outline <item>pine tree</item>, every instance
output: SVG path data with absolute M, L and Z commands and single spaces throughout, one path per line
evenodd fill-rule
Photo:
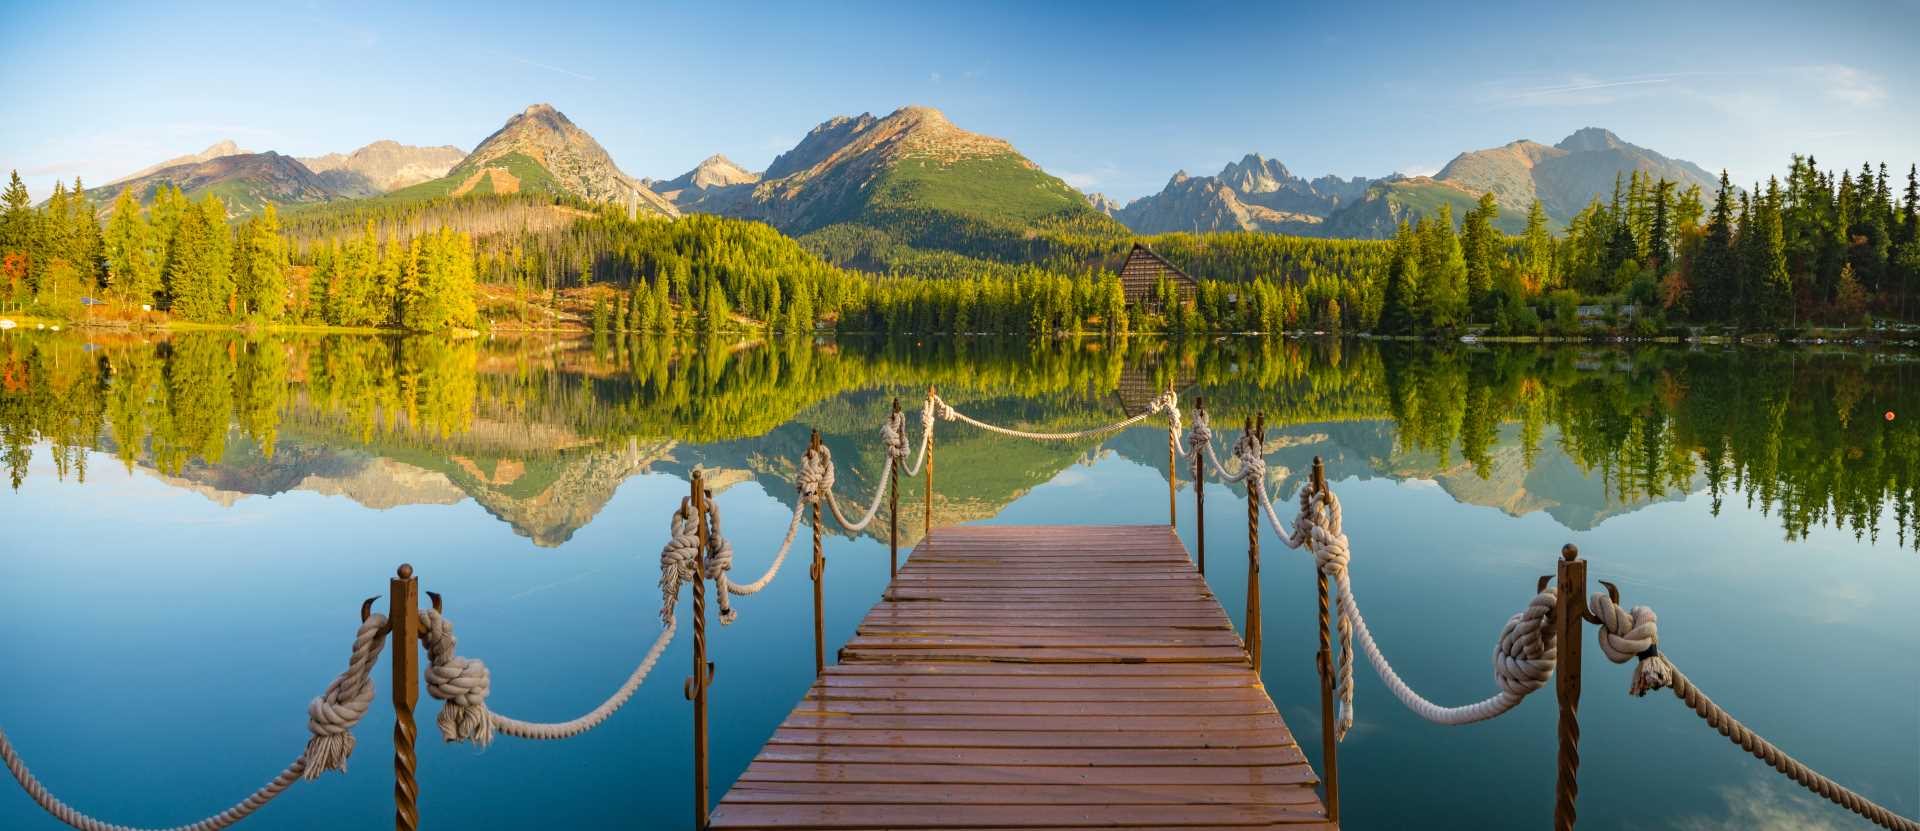
M 1744 247 L 1749 259 L 1746 265 L 1750 280 L 1758 291 L 1756 307 L 1761 325 L 1776 326 L 1792 321 L 1796 314 L 1792 279 L 1788 268 L 1785 239 L 1780 205 L 1782 197 L 1778 182 L 1773 180 L 1764 196 L 1754 197 L 1751 210 L 1756 214 L 1748 223 L 1753 242 Z
M 210 321 L 219 319 L 223 315 L 226 295 L 215 272 L 217 261 L 213 238 L 217 230 L 209 225 L 206 212 L 195 209 L 182 211 L 170 247 L 170 255 L 164 279 L 171 312 L 176 316 L 187 320 Z
M 1387 332 L 1406 333 L 1425 328 L 1428 319 L 1423 302 L 1424 294 L 1420 270 L 1420 242 L 1413 228 L 1404 218 L 1400 223 L 1393 244 L 1393 253 L 1390 265 L 1382 312 L 1382 325 Z M 1267 331 L 1277 331 L 1279 327 L 1268 325 Z
M 40 217 L 32 208 L 30 196 L 16 170 L 0 201 L 0 263 L 5 270 L 5 289 L 9 298 L 22 299 L 33 292 L 37 284 L 41 268 Z
M 249 219 L 243 227 L 237 262 L 238 289 L 242 314 L 246 316 L 257 315 L 269 321 L 277 321 L 284 313 L 287 288 L 288 253 L 285 240 L 281 237 L 279 220 L 276 209 L 270 202 L 260 215 Z
M 151 239 L 154 232 L 143 215 L 141 206 L 129 189 L 123 189 L 114 202 L 103 240 L 103 246 L 108 266 L 109 284 L 129 305 L 148 305 L 156 302 L 155 295 L 159 288 L 159 264 L 155 257 L 156 248 Z
M 1481 195 L 1476 207 L 1466 214 L 1461 232 L 1461 242 L 1466 269 L 1467 306 L 1477 316 L 1486 311 L 1486 302 L 1492 287 L 1494 270 L 1500 253 L 1500 241 L 1493 225 L 1500 213 L 1494 193 L 1490 191 Z
M 1653 189 L 1652 214 L 1646 242 L 1646 251 L 1647 264 L 1656 276 L 1664 275 L 1672 257 L 1673 237 L 1671 206 L 1674 184 L 1662 178 Z
M 1424 293 L 1423 302 L 1429 327 L 1446 331 L 1465 322 L 1467 308 L 1466 285 L 1466 262 L 1459 238 L 1453 231 L 1451 206 L 1443 202 L 1433 220 L 1423 219 L 1417 232 L 1422 238 L 1421 285 Z
M 1553 268 L 1553 239 L 1547 227 L 1548 219 L 1541 202 L 1536 198 L 1531 202 L 1526 226 L 1522 238 L 1522 261 L 1520 265 L 1522 282 L 1529 292 L 1537 293 L 1549 287 Z
M 1740 269 L 1734 245 L 1733 191 L 1727 174 L 1723 169 L 1718 190 L 1698 256 L 1692 267 L 1692 282 L 1700 302 L 1694 311 L 1704 318 L 1725 316 L 1729 309 L 1737 309 L 1740 296 Z

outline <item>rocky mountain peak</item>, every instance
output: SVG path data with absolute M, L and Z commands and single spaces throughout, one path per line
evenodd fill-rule
M 1555 146 L 1560 149 L 1571 152 L 1588 152 L 1606 150 L 1631 146 L 1607 129 L 1595 127 L 1586 127 L 1577 130 Z
M 632 177 L 619 170 L 605 149 L 588 134 L 550 104 L 537 103 L 514 115 L 453 169 L 476 176 L 510 154 L 520 156 L 542 167 L 560 189 L 590 199 L 628 205 L 643 205 L 672 216 L 676 211 L 672 204 Z
M 700 191 L 754 183 L 761 180 L 760 174 L 749 171 L 719 153 L 702 160 L 695 168 L 676 178 L 652 184 L 653 190 L 674 199 L 674 192 L 691 188 Z
M 1217 178 L 1242 193 L 1267 193 L 1294 186 L 1305 186 L 1305 182 L 1294 177 L 1284 164 L 1277 159 L 1269 160 L 1257 153 L 1249 153 L 1238 162 L 1226 165 Z
M 201 152 L 176 157 L 154 164 L 135 172 L 114 180 L 107 184 L 116 185 L 145 177 L 165 169 L 181 165 L 201 163 L 228 156 L 247 154 L 252 152 L 241 148 L 233 139 L 224 139 L 211 145 Z

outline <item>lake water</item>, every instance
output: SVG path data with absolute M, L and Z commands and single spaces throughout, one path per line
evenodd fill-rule
M 458 625 L 461 651 L 490 665 L 493 709 L 527 720 L 571 719 L 618 686 L 659 631 L 658 551 L 695 465 L 717 483 L 739 575 L 762 573 L 792 514 L 792 468 L 816 427 L 835 452 L 841 493 L 863 505 L 883 461 L 876 432 L 894 396 L 913 412 L 928 385 L 983 420 L 1057 431 L 1116 421 L 1174 382 L 1188 407 L 1204 395 L 1223 438 L 1255 409 L 1266 412 L 1275 499 L 1294 495 L 1316 455 L 1324 457 L 1356 552 L 1350 572 L 1375 634 L 1405 679 L 1442 704 L 1478 700 L 1494 691 L 1487 659 L 1498 631 L 1570 541 L 1633 603 L 1659 610 L 1664 651 L 1721 704 L 1802 760 L 1900 813 L 1920 814 L 1920 376 L 1912 354 L 1739 348 L 1435 347 L 1360 341 L 1072 342 L 583 342 L 180 335 L 160 340 L 18 332 L 0 337 L 0 433 L 12 486 L 0 500 L 0 724 L 43 781 L 69 802 L 113 822 L 159 825 L 195 820 L 247 794 L 301 752 L 307 703 L 344 666 L 360 603 L 408 561 Z M 691 648 L 684 632 L 634 699 L 601 729 L 564 743 L 502 739 L 484 752 L 427 740 L 438 705 L 422 696 L 421 808 L 428 826 L 472 829 L 685 827 L 691 823 L 690 708 L 680 692 Z M 1628 697 L 1629 668 L 1609 665 L 1589 640 L 1584 675 L 1581 828 L 1861 828 L 1866 823 L 1797 790 L 1704 726 L 1672 696 Z M 1346 828 L 1540 828 L 1552 812 L 1555 709 L 1550 688 L 1498 721 L 1456 729 L 1428 725 L 1404 710 L 1364 664 L 1358 669 L 1358 725 L 1341 749 Z M 936 489 L 941 523 L 1160 522 L 1166 515 L 1166 432 L 1157 420 L 1097 443 L 1038 444 L 940 424 Z M 739 622 L 710 629 L 715 800 L 806 689 L 812 675 L 807 569 L 792 563 L 765 593 L 738 600 Z M 1319 766 L 1312 564 L 1265 534 L 1265 683 Z M 392 813 L 387 669 L 349 772 L 298 785 L 242 828 L 382 827 Z M 888 574 L 884 519 L 874 535 L 829 537 L 826 629 L 831 653 L 880 595 Z M 1207 495 L 1208 580 L 1238 624 L 1245 587 L 1244 495 L 1215 484 Z M 8 783 L 0 786 L 0 829 L 61 828 Z M 904 537 L 917 540 L 921 482 L 902 487 Z M 1191 488 L 1182 482 L 1180 534 L 1194 544 Z

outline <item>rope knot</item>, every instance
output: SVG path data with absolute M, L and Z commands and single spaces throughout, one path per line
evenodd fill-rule
M 1213 436 L 1208 416 L 1204 410 L 1199 410 L 1194 413 L 1191 427 L 1187 437 L 1188 454 L 1191 460 L 1192 479 L 1199 481 L 1204 473 L 1205 455 L 1210 448 Z
M 469 741 L 477 747 L 485 748 L 494 738 L 493 718 L 486 708 L 486 699 L 490 691 L 490 674 L 482 661 L 456 655 L 457 642 L 451 621 L 438 611 L 429 608 L 421 611 L 422 632 L 429 654 L 429 664 L 424 675 L 429 695 L 443 703 L 437 722 L 444 739 L 449 742 Z
M 1623 663 L 1629 660 L 1638 661 L 1628 692 L 1637 697 L 1673 685 L 1676 671 L 1672 664 L 1658 649 L 1658 615 L 1648 607 L 1639 606 L 1629 610 L 1623 608 L 1607 593 L 1595 593 L 1589 599 L 1589 610 L 1599 622 L 1596 632 L 1602 650 L 1613 663 Z
M 805 503 L 818 503 L 832 490 L 835 483 L 835 472 L 830 451 L 824 444 L 810 446 L 804 454 L 799 465 L 796 477 L 796 484 L 800 498 Z
M 684 499 L 670 520 L 670 538 L 660 552 L 661 575 L 659 581 L 663 604 L 659 615 L 663 625 L 672 625 L 675 620 L 675 607 L 682 583 L 700 578 L 697 563 L 699 549 L 698 526 L 694 518 L 690 499 Z
M 1241 465 L 1241 476 L 1252 488 L 1263 489 L 1267 466 L 1264 456 L 1263 440 L 1253 430 L 1245 430 L 1236 442 L 1232 452 Z
M 375 687 L 371 679 L 372 669 L 385 645 L 389 629 L 387 617 L 376 613 L 369 615 L 356 632 L 347 669 L 334 679 L 320 696 L 313 699 L 308 708 L 310 738 L 303 756 L 306 763 L 301 775 L 308 780 L 315 780 L 326 770 L 344 771 L 356 744 L 351 730 L 367 715 L 375 696 Z
M 893 411 L 881 428 L 881 437 L 889 460 L 905 460 L 910 454 L 910 444 L 906 436 L 905 416 L 903 412 Z
M 1501 631 L 1493 657 L 1494 672 L 1498 686 L 1504 692 L 1517 697 L 1523 697 L 1543 687 L 1552 676 L 1557 656 L 1554 621 L 1557 599 L 1553 591 L 1544 591 L 1536 594 L 1525 609 L 1511 617 Z

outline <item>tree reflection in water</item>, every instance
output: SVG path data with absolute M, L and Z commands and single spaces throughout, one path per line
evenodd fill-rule
M 1371 473 L 1430 476 L 1444 469 L 1490 481 L 1533 470 L 1547 452 L 1562 454 L 1620 503 L 1644 502 L 1706 488 L 1717 512 L 1729 498 L 1778 516 L 1789 540 L 1828 524 L 1877 541 L 1889 505 L 1898 541 L 1913 545 L 1920 436 L 1899 414 L 1914 397 L 1913 361 L 1900 354 L 1726 347 L 1442 346 L 1357 340 L 1226 339 L 1221 341 L 936 339 L 811 341 L 472 339 L 183 333 L 154 339 L 36 333 L 0 337 L 0 438 L 13 488 L 22 488 L 34 452 L 50 453 L 56 478 L 86 481 L 88 451 L 111 453 L 130 472 L 140 465 L 174 478 L 199 470 L 275 467 L 279 450 L 354 452 L 438 471 L 534 539 L 555 545 L 588 519 L 618 479 L 648 467 L 675 471 L 695 463 L 745 471 L 778 497 L 792 499 L 789 467 L 810 428 L 820 428 L 841 461 L 843 483 L 863 494 L 884 461 L 872 436 L 894 395 L 913 410 L 927 386 L 984 417 L 1039 429 L 1095 424 L 1129 409 L 1128 394 L 1177 384 L 1188 402 L 1203 394 L 1223 434 L 1256 409 L 1277 429 L 1369 423 L 1386 427 L 1386 444 L 1352 446 Z M 1017 445 L 972 431 L 951 431 L 941 441 L 941 508 L 963 518 L 991 513 L 1101 447 L 1164 467 L 1159 427 L 1141 427 L 1128 436 L 1071 446 Z M 571 483 L 592 492 L 560 518 L 514 520 L 511 504 Z M 901 503 L 915 506 L 918 483 L 908 482 Z M 274 492 L 257 482 L 242 491 Z

